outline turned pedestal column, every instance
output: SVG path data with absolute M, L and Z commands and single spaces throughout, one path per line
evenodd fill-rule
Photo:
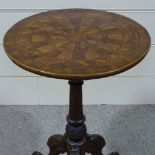
M 83 81 L 81 81 L 71 80 L 70 82 L 69 80 L 70 90 L 70 96 L 69 113 L 67 117 L 67 120 L 66 131 L 64 135 L 54 135 L 50 137 L 48 141 L 48 145 L 50 149 L 50 151 L 49 155 L 58 155 L 58 154 L 67 152 L 68 155 L 84 155 L 87 151 L 87 153 L 91 153 L 93 155 L 102 155 L 102 149 L 105 145 L 105 141 L 103 137 L 99 135 L 91 135 L 87 134 L 87 131 L 85 123 L 85 117 L 83 113 L 82 98 L 82 89 Z M 34 155 L 38 154 L 37 153 L 36 151 L 33 155 Z

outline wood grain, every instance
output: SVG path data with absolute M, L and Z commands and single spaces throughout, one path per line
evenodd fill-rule
M 132 67 L 142 60 L 149 50 L 150 44 L 150 37 L 145 28 L 136 22 L 126 17 L 116 14 L 98 10 L 78 9 L 66 9 L 64 10 L 58 10 L 45 12 L 31 16 L 19 22 L 9 29 L 4 38 L 4 45 L 6 53 L 11 59 L 14 62 L 19 66 L 31 72 L 46 76 L 64 79 L 72 79 L 81 80 L 92 79 L 110 76 L 124 71 Z

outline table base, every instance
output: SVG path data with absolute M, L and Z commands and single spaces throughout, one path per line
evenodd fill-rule
M 56 134 L 58 135 L 54 135 L 49 138 L 48 143 L 47 143 L 50 149 L 50 153 L 47 155 L 57 155 L 61 154 L 66 153 L 69 155 L 84 155 L 86 153 L 91 153 L 93 155 L 103 155 L 102 152 L 102 148 L 104 147 L 105 143 L 105 141 L 103 137 L 99 135 L 95 134 L 89 135 L 86 136 L 86 140 L 85 144 L 84 144 L 80 142 L 72 142 L 72 144 L 67 144 L 66 135 L 62 135 Z M 44 155 L 41 153 L 36 151 L 31 155 Z M 115 152 L 113 152 L 108 155 L 119 155 L 119 153 Z
M 47 144 L 49 146 L 50 152 L 48 155 L 58 155 L 63 153 L 67 153 L 67 155 L 85 155 L 85 153 L 90 153 L 93 155 L 103 155 L 102 150 L 106 143 L 103 137 L 99 135 L 95 134 L 88 134 L 87 131 L 85 123 L 85 116 L 83 115 L 82 96 L 82 90 L 83 80 L 79 81 L 71 80 L 70 82 L 69 80 L 70 88 L 70 96 L 69 113 L 67 117 L 67 120 L 66 131 L 64 135 L 57 134 L 50 137 Z M 31 155 L 42 155 L 41 153 L 36 151 Z M 112 152 L 112 153 L 108 155 L 120 155 L 116 152 Z

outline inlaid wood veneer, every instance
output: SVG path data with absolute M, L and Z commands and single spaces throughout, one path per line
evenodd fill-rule
M 108 76 L 125 71 L 141 61 L 148 51 L 150 43 L 150 38 L 145 28 L 136 22 L 126 17 L 116 14 L 99 10 L 79 9 L 67 9 L 65 10 L 58 10 L 45 12 L 28 17 L 14 25 L 6 34 L 4 40 L 4 44 L 6 52 L 11 59 L 13 61 L 21 67 L 29 71 L 46 76 L 67 79 L 83 79 L 81 80 L 99 78 Z

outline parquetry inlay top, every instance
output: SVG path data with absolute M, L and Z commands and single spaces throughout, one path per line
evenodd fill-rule
M 141 25 L 130 19 L 120 15 L 103 11 L 96 10 L 74 9 L 67 9 L 65 10 L 58 10 L 40 13 L 41 14 L 34 15 L 23 20 L 14 25 L 6 34 L 4 40 L 4 46 L 7 54 L 16 64 L 25 69 L 35 73 L 51 77 L 66 79 L 88 79 L 104 77 L 125 71 L 138 63 L 145 56 L 149 49 L 150 43 L 150 38 L 146 30 Z

